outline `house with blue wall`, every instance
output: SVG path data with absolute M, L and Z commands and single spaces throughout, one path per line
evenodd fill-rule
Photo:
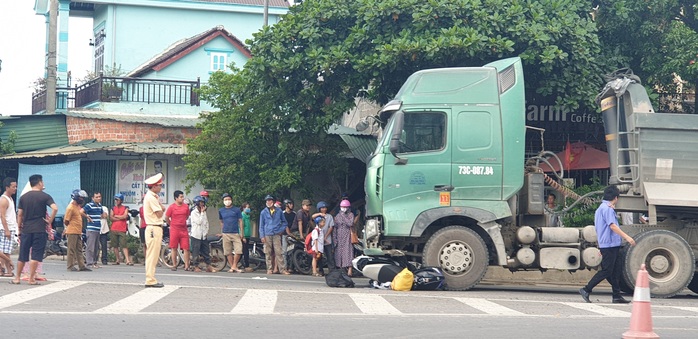
M 241 68 L 250 56 L 244 42 L 261 29 L 264 23 L 265 0 L 87 0 L 81 1 L 59 0 L 57 67 L 58 86 L 57 111 L 86 108 L 106 111 L 155 114 L 195 115 L 211 107 L 199 102 L 194 90 L 207 81 L 212 71 L 224 71 L 232 61 Z M 93 47 L 93 81 L 86 84 L 70 83 L 67 68 L 68 62 L 69 20 L 71 16 L 93 19 L 93 38 L 90 43 Z M 268 0 L 268 25 L 274 25 L 288 10 L 289 3 L 285 0 Z M 34 94 L 32 114 L 45 113 L 45 92 Z M 46 16 L 47 33 L 50 0 L 35 0 L 35 13 Z M 192 41 L 198 42 L 183 49 L 177 47 Z M 158 60 L 159 64 L 146 69 L 153 60 Z M 118 100 L 119 105 L 111 104 Z

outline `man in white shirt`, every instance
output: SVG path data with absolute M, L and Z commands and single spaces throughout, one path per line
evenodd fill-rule
M 8 177 L 3 182 L 4 192 L 0 198 L 0 220 L 2 223 L 2 234 L 0 234 L 0 268 L 2 268 L 2 276 L 7 277 L 15 276 L 12 272 L 14 268 L 10 255 L 13 248 L 13 243 L 17 233 L 18 227 L 14 201 L 12 197 L 17 191 L 17 184 L 16 179 Z

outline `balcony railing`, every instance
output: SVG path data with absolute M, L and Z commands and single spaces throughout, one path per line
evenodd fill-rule
M 85 107 L 96 102 L 127 102 L 177 104 L 196 106 L 200 106 L 200 101 L 196 91 L 200 86 L 200 80 L 192 81 L 164 80 L 118 77 L 99 77 L 79 86 L 68 88 L 57 88 L 57 110 L 62 110 L 73 108 Z M 33 95 L 32 102 L 32 113 L 35 114 L 46 109 L 46 90 Z
M 57 87 L 56 108 L 58 110 L 64 110 L 68 108 L 75 108 L 75 88 L 65 87 Z M 42 111 L 46 111 L 46 90 L 33 94 L 32 99 L 32 115 Z

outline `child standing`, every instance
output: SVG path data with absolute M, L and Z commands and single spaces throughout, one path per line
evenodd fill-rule
M 312 269 L 312 275 L 318 277 L 323 275 L 319 274 L 317 269 L 318 263 L 321 259 L 324 251 L 325 233 L 324 226 L 325 228 L 325 220 L 323 216 L 318 216 L 314 219 L 316 226 L 312 233 L 312 248 L 313 252 Z

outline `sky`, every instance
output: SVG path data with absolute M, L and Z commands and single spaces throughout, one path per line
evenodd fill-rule
M 41 15 L 36 15 L 33 9 L 35 1 L 27 0 L 10 1 L 0 0 L 0 57 L 2 61 L 0 73 L 0 114 L 5 116 L 12 115 L 31 115 L 32 84 L 35 79 L 44 77 L 46 33 L 45 17 Z M 68 68 L 71 72 L 73 80 L 84 77 L 91 67 L 92 46 L 89 46 L 89 41 L 92 37 L 92 19 L 70 17 L 69 22 Z

